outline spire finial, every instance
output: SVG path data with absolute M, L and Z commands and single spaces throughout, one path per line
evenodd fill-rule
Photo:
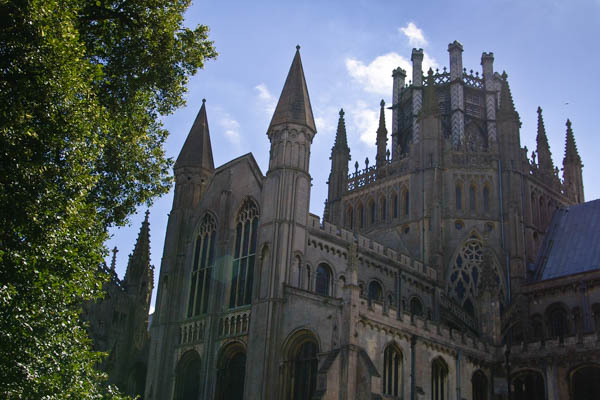
M 563 166 L 570 163 L 577 164 L 581 164 L 581 159 L 578 152 L 573 132 L 571 120 L 567 119 L 566 124 L 567 130 L 566 134 L 565 149 L 565 156 L 563 162 Z
M 205 102 L 206 104 L 206 100 L 204 97 L 202 100 L 203 105 Z
M 297 46 L 296 44 L 296 50 L 299 51 L 301 47 L 300 47 L 299 43 Z
M 116 257 L 119 250 L 116 246 L 112 249 L 113 256 L 112 257 L 111 266 L 111 270 L 114 271 L 115 271 L 116 265 Z
M 340 109 L 339 114 L 338 126 L 337 128 L 334 146 L 334 148 L 348 149 L 347 140 L 346 130 L 344 117 L 344 113 L 343 109 Z
M 542 112 L 542 108 L 538 105 L 537 112 L 538 116 L 537 135 L 536 139 L 537 145 L 538 162 L 540 167 L 547 172 L 551 172 L 555 169 L 552 161 L 550 149 L 545 129 L 543 117 Z
M 376 165 L 378 168 L 386 164 L 386 159 L 387 137 L 387 130 L 385 124 L 385 101 L 382 99 L 380 102 L 380 107 L 379 126 L 377 130 L 376 143 L 377 148 L 376 161 Z

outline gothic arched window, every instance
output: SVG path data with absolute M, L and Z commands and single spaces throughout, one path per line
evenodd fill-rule
M 326 296 L 330 295 L 331 275 L 330 268 L 325 264 L 323 263 L 318 266 L 316 273 L 316 285 L 315 289 L 316 293 Z
M 417 316 L 423 316 L 423 307 L 421 302 L 418 297 L 414 296 L 410 301 L 410 310 L 411 314 L 413 314 Z
M 404 216 L 408 216 L 409 214 L 410 200 L 409 195 L 409 191 L 406 189 L 404 189 L 403 194 L 403 200 L 404 212 Z
M 487 378 L 481 370 L 476 370 L 472 377 L 472 400 L 487 400 L 488 385 Z
M 380 202 L 380 210 L 381 220 L 384 221 L 387 219 L 387 204 L 386 199 L 385 197 L 381 197 Z
M 382 301 L 383 297 L 383 291 L 381 285 L 376 281 L 374 280 L 369 283 L 368 292 L 368 296 L 369 300 L 374 301 Z
M 377 214 L 376 210 L 376 206 L 374 201 L 372 200 L 371 199 L 369 203 L 370 219 L 370 224 L 375 224 L 376 222 L 376 214 Z
M 298 345 L 294 352 L 292 362 L 293 363 L 291 385 L 291 396 L 287 397 L 296 400 L 311 400 L 316 390 L 316 382 L 318 362 L 317 356 L 318 348 L 317 343 L 313 340 L 309 339 Z
M 252 295 L 254 267 L 257 239 L 258 216 L 259 216 L 258 208 L 252 200 L 247 199 L 244 203 L 238 214 L 237 221 L 233 260 L 230 295 L 230 308 L 250 304 Z
M 245 380 L 246 360 L 246 356 L 245 349 L 238 343 L 234 342 L 222 350 L 217 365 L 217 386 L 215 399 L 220 400 L 242 400 L 243 396 Z
M 469 189 L 469 207 L 471 211 L 474 211 L 476 208 L 476 191 L 475 186 L 471 185 Z
M 567 313 L 563 307 L 559 304 L 555 304 L 549 308 L 548 313 L 547 311 L 548 321 L 549 333 L 552 338 L 563 338 L 569 334 L 569 324 L 568 320 Z
M 398 206 L 399 208 L 398 201 L 398 195 L 395 193 L 393 193 L 392 198 L 393 214 L 393 218 L 397 218 L 398 216 Z
M 360 229 L 362 229 L 364 226 L 364 209 L 362 203 L 358 205 L 358 224 Z
M 537 400 L 541 400 L 545 399 L 545 389 L 544 378 L 540 372 L 531 370 L 526 370 L 518 373 L 512 378 L 513 394 L 513 398 L 518 399 Z
M 202 365 L 201 360 L 197 352 L 192 349 L 184 354 L 178 363 L 176 368 L 175 391 L 174 400 L 198 399 L 200 390 L 200 373 Z
M 461 185 L 457 184 L 455 190 L 455 204 L 456 210 L 461 210 L 462 208 L 462 189 Z
M 213 269 L 215 261 L 215 249 L 216 221 L 210 214 L 206 214 L 203 219 L 196 239 L 192 269 L 190 293 L 188 303 L 188 317 L 196 316 L 207 312 L 208 302 Z
M 490 196 L 489 190 L 490 189 L 486 186 L 484 186 L 483 191 L 483 208 L 485 212 L 489 212 L 490 207 L 489 194 Z
M 403 391 L 402 385 L 403 367 L 403 360 L 402 353 L 394 346 L 391 345 L 386 347 L 384 354 L 384 359 L 383 392 L 384 394 L 397 397 L 402 395 Z
M 431 385 L 432 395 L 432 400 L 447 400 L 447 394 L 448 386 L 447 382 L 448 378 L 448 368 L 446 364 L 442 359 L 438 357 L 432 363 Z
M 501 276 L 495 263 L 483 264 L 484 258 L 483 245 L 474 233 L 462 246 L 456 254 L 450 269 L 447 289 L 449 297 L 453 298 L 456 302 L 464 308 L 466 312 L 473 316 L 475 313 L 474 307 L 476 299 L 478 295 L 478 289 L 484 268 L 488 269 L 491 274 L 492 285 L 499 287 L 499 295 L 502 300 L 504 294 L 503 283 Z
M 347 209 L 346 216 L 346 221 L 345 219 L 346 227 L 349 229 L 353 229 L 354 224 L 354 220 L 353 209 L 350 205 Z
M 590 399 L 596 397 L 599 392 L 600 394 L 600 367 L 596 364 L 589 364 L 578 368 L 570 374 L 571 388 L 573 399 Z

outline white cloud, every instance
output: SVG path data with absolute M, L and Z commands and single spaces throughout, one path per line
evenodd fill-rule
M 352 78 L 362 85 L 365 91 L 382 95 L 391 95 L 392 91 L 392 72 L 395 68 L 400 67 L 407 71 L 407 82 L 412 79 L 412 62 L 408 59 L 395 52 L 391 52 L 377 57 L 367 65 L 363 61 L 353 58 L 347 58 L 345 62 L 347 71 Z M 438 65 L 435 59 L 424 53 L 423 68 L 424 74 L 430 67 L 435 69 Z
M 277 99 L 273 96 L 264 83 L 261 83 L 254 88 L 257 92 L 258 99 L 268 117 L 270 117 L 273 115 L 276 105 Z
M 224 129 L 224 133 L 229 142 L 234 145 L 239 147 L 241 143 L 240 124 L 228 114 L 224 113 L 222 117 L 218 121 L 219 125 Z
M 399 66 L 405 69 L 411 68 L 411 63 L 405 58 L 394 52 L 391 52 L 377 57 L 367 65 L 363 61 L 353 58 L 347 58 L 345 61 L 346 68 L 350 76 L 363 86 L 365 91 L 385 95 L 390 95 L 392 90 L 392 70 Z
M 379 124 L 379 107 L 370 107 L 363 101 L 359 101 L 354 106 L 350 107 L 349 112 L 351 118 L 352 130 L 356 130 L 362 142 L 369 146 L 374 147 L 376 143 L 376 134 Z M 386 128 L 388 131 L 388 144 L 391 139 L 391 110 L 385 109 Z M 360 164 L 363 160 L 358 160 Z
M 405 27 L 399 28 L 399 31 L 403 33 L 408 39 L 410 45 L 416 47 L 425 47 L 428 43 L 424 36 L 423 31 L 419 28 L 418 28 L 414 22 L 409 22 Z

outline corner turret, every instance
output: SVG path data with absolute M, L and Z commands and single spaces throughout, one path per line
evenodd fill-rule
M 456 40 L 448 45 L 450 69 L 450 79 L 451 133 L 452 147 L 457 148 L 464 143 L 464 101 L 463 72 L 463 63 L 462 59 L 463 45 Z

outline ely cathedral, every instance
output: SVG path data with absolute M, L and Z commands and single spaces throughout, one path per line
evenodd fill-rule
M 148 332 L 131 334 L 130 345 L 114 345 L 112 380 L 128 391 L 152 400 L 247 399 L 336 400 L 340 399 L 471 400 L 514 399 L 595 399 L 600 397 L 600 200 L 584 203 L 582 166 L 570 120 L 566 121 L 565 148 L 561 177 L 552 159 L 541 111 L 538 107 L 537 148 L 533 151 L 520 147 L 520 117 L 513 104 L 508 77 L 495 71 L 493 53 L 482 53 L 480 73 L 467 72 L 462 63 L 463 46 L 455 41 L 448 46 L 449 69 L 422 71 L 423 50 L 412 49 L 412 77 L 399 67 L 393 73 L 392 104 L 382 102 L 374 162 L 351 163 L 343 110 L 339 113 L 323 220 L 309 212 L 311 181 L 309 166 L 312 140 L 317 133 L 298 47 L 267 132 L 270 147 L 269 170 L 262 172 L 251 153 L 214 167 L 206 106 L 202 105 L 174 166 L 175 194 L 167 229 L 155 310 Z M 151 289 L 152 270 L 147 257 L 149 236 L 146 219 L 130 262 L 138 277 L 131 293 Z M 392 108 L 392 133 L 386 132 L 384 107 Z M 146 323 L 131 311 L 129 328 Z M 142 256 L 146 269 L 137 266 Z

